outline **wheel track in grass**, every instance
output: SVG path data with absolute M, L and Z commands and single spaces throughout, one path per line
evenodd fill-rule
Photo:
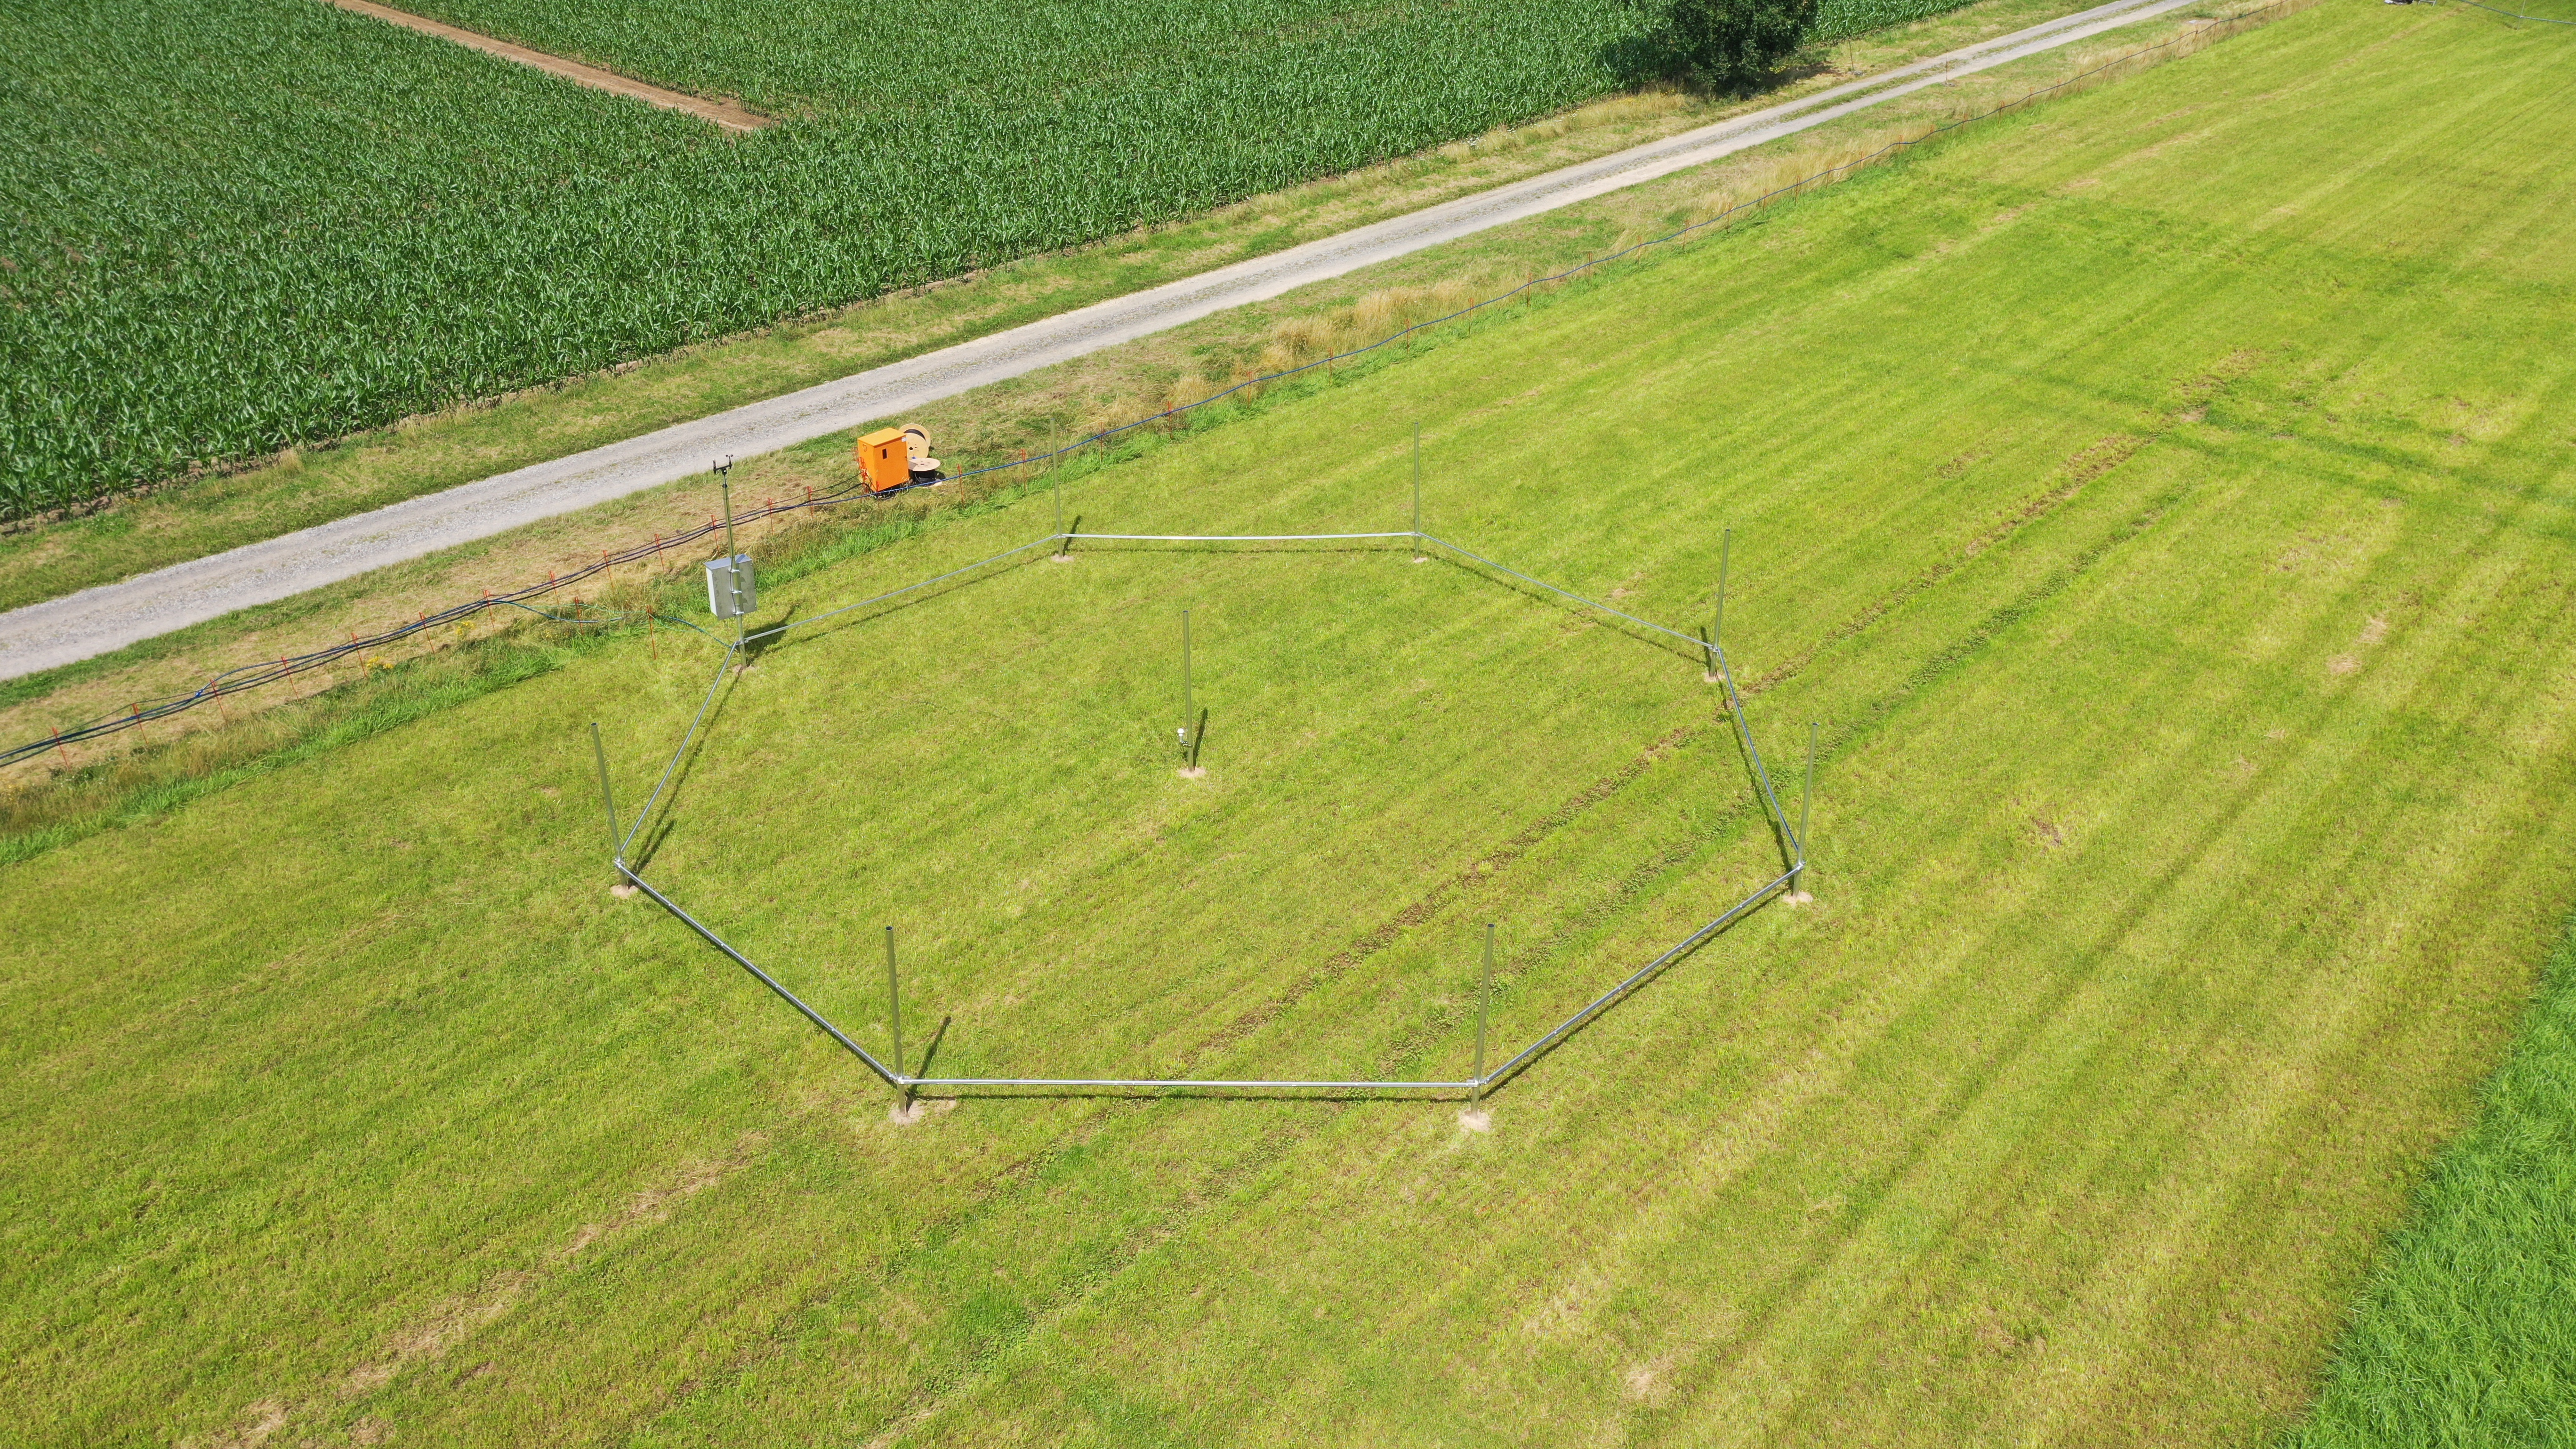
M 451 1348 L 509 1314 L 523 1299 L 541 1290 L 587 1249 L 637 1226 L 666 1222 L 683 1203 L 752 1166 L 770 1134 L 755 1128 L 740 1135 L 726 1154 L 698 1160 L 658 1184 L 631 1191 L 623 1205 L 595 1221 L 585 1223 L 567 1239 L 526 1266 L 496 1270 L 472 1290 L 446 1297 L 412 1314 L 399 1328 L 382 1337 L 375 1355 L 294 1395 L 271 1395 L 235 1411 L 233 1427 L 217 1434 L 213 1442 L 224 1449 L 256 1449 L 294 1421 L 310 1417 L 314 1409 L 361 1400 L 387 1387 L 412 1369 L 441 1361 Z
M 2082 487 L 2125 462 L 2164 436 L 2259 368 L 2264 353 L 2240 348 L 2179 388 L 2179 401 L 2148 419 L 2142 428 L 2108 433 L 2070 458 L 2057 470 L 2063 481 L 1974 535 L 1958 555 L 1898 585 L 1824 635 L 1813 646 L 1754 681 L 1745 692 L 1758 692 L 1797 675 L 1821 652 L 1864 632 L 1868 627 L 2072 498 Z
M 1623 791 L 1661 759 L 1697 737 L 1708 726 L 1695 724 L 1677 727 L 1649 745 L 1614 772 L 1593 782 L 1466 868 L 1439 879 L 1428 891 L 1384 920 L 1357 941 L 1291 983 L 1279 996 L 1238 1015 L 1180 1061 L 1180 1070 L 1187 1073 L 1199 1063 L 1243 1041 L 1317 991 L 1329 986 L 1480 888 L 1494 884 L 1508 868 L 1548 838 Z
M 1231 1196 L 1231 1191 L 1338 1122 L 1351 1104 L 1329 1101 L 1303 1117 L 1280 1122 L 1247 1143 L 1242 1151 L 1205 1174 L 1142 1230 L 1121 1239 L 1112 1260 L 1060 1281 L 1022 1320 L 1019 1333 L 937 1383 L 916 1389 L 862 1441 L 867 1449 L 883 1449 L 932 1420 L 990 1374 L 999 1371 L 1018 1348 L 1075 1315 L 1151 1251 L 1177 1238 Z M 757 1365 L 761 1356 L 747 1355 L 728 1365 L 727 1377 L 735 1377 Z M 1153 1104 L 1131 1100 L 1116 1104 L 1124 1117 Z
M 2151 1097 L 2117 1108 L 2123 1121 L 2153 1121 L 2168 1103 L 2198 1091 L 2183 1063 L 2223 1048 L 2225 1025 L 2254 1011 L 2273 982 L 2261 974 L 2249 974 L 2237 987 L 2227 1009 L 2212 1013 L 2201 1034 L 2177 1054 Z M 2424 597 L 2448 601 L 2438 613 L 2458 613 L 2461 590 L 2477 591 L 2468 612 L 2481 614 L 2515 591 L 2512 578 L 2479 589 L 2474 578 L 2507 538 L 2538 506 L 2527 501 L 2525 508 L 2495 522 L 2485 536 L 2461 548 L 2423 588 Z M 2241 836 L 2248 818 L 2280 807 L 2280 786 L 2240 793 L 2216 814 L 2195 845 L 2175 848 L 2172 864 L 2149 887 L 2149 898 L 2170 895 L 2187 874 L 2215 853 L 2211 843 Z M 2329 1132 L 2342 1124 L 2313 1121 L 2322 1103 L 2314 1094 L 2285 1094 L 2264 1106 L 2253 1126 L 2272 1134 Z M 2185 483 L 2167 490 L 2116 531 L 2073 561 L 2085 567 L 2186 504 L 2196 486 Z M 2311 1077 L 2334 1072 L 2331 1062 L 2366 1060 L 2377 1050 L 2369 1031 L 2292 1035 L 2321 1043 L 2298 1067 Z M 2014 604 L 1996 612 L 1974 633 L 1981 640 L 2028 616 L 2076 582 L 2076 568 L 2058 570 Z M 2382 772 L 2375 752 L 2355 749 L 2349 759 L 2331 765 L 2336 783 L 2301 793 L 2322 800 L 2366 797 L 2366 781 Z M 2416 700 L 2439 697 L 2447 713 L 2461 703 L 2448 693 L 2440 666 L 2429 666 L 2417 676 L 2402 704 L 2391 704 L 2385 731 L 2406 732 L 2405 718 L 2424 714 Z M 2223 1311 L 2230 1285 L 2209 1271 L 2165 1290 L 2164 1302 L 2191 1301 L 2204 1315 Z M 2233 1202 L 2225 1217 L 2278 1225 L 2278 1208 L 2264 1202 L 2265 1184 L 2230 1181 L 2224 1194 Z M 2098 934 L 2090 956 L 2098 956 L 2148 916 L 2154 900 L 2133 897 Z M 2085 1260 L 2087 1271 L 2052 1289 L 2077 1302 L 2100 1291 L 2100 1276 L 2114 1260 L 2107 1254 Z M 2316 1010 L 2348 1015 L 2357 997 L 2332 983 L 2310 980 L 2306 988 Z M 1994 1067 L 1963 1083 L 1945 1101 L 1940 1120 L 1951 1123 L 1996 1074 Z M 1831 1410 L 1808 1402 L 1790 1410 L 1786 1422 L 1767 1425 L 1770 1438 L 1785 1438 L 1792 1428 L 1808 1427 Z M 2121 1030 L 2109 1027 L 2068 1071 L 2089 1092 L 2100 1088 L 2088 1065 Z M 2327 651 L 2322 639 L 2349 625 L 2331 623 L 2322 609 L 2309 633 L 2317 642 L 2308 648 L 2283 650 L 2286 659 L 2312 658 Z M 1797 1286 L 1804 1290 L 1830 1269 L 1829 1251 L 1802 1257 Z M 2138 984 L 2133 994 L 2142 1002 L 2177 974 L 2194 974 L 2198 967 L 2185 963 Z M 1968 651 L 1950 649 L 1915 675 L 1951 673 Z M 2069 977 L 2042 1004 L 2053 1014 L 2085 978 Z M 2240 1105 L 2224 1126 L 2210 1127 L 2210 1133 L 2239 1132 L 2253 1109 Z M 1730 1363 L 1750 1335 L 1736 1335 L 1711 1361 Z M 1791 1308 L 1784 1293 L 1766 1301 L 1766 1317 L 1776 1319 Z M 1890 713 L 1907 702 L 1914 687 L 1911 676 L 1906 689 L 1892 696 Z M 2518 849 L 2518 842 L 2499 838 L 2491 848 L 2500 856 Z M 2321 900 L 2331 900 L 2339 887 L 2330 879 L 2316 887 Z M 1883 1189 L 1906 1174 L 1891 1170 L 1873 1179 Z M 2132 1350 L 2111 1366 L 2114 1375 L 2140 1356 Z M 2519 692 L 2537 696 L 2547 685 L 2525 680 Z M 2358 842 L 2346 841 L 2343 859 L 2365 853 Z M 2547 784 L 2534 784 L 2527 793 L 2536 800 L 2548 797 Z M 2482 879 L 2483 871 L 2461 871 L 2463 882 Z M 1817 1381 L 1835 1378 L 1831 1366 L 1812 1375 Z M 1836 1353 L 1835 1366 L 1850 1364 L 1849 1353 Z M 1988 1062 L 2000 1065 L 2007 1057 L 1990 1052 Z M 2516 575 L 2546 567 L 2529 562 Z M 2374 823 L 2373 836 L 2386 834 L 2386 826 Z M 2108 1127 L 2107 1115 L 2089 1119 Z M 2148 1008 L 2140 1004 L 2123 1021 Z M 2167 1222 L 2188 1219 L 2177 1212 Z
M 1338 1120 L 1347 1103 L 1324 1102 L 1325 1111 L 1273 1125 L 1157 1210 L 1149 1225 L 1120 1239 L 1108 1259 L 1058 1280 L 1022 1313 L 1016 1332 L 935 1370 L 885 1412 L 864 1443 L 880 1447 L 915 1429 L 953 1401 L 964 1384 L 989 1372 L 1021 1343 L 1073 1314 L 1153 1248 L 1178 1236 L 1244 1182 Z M 991 1175 L 983 1189 L 940 1217 L 923 1221 L 911 1239 L 889 1252 L 872 1276 L 867 1292 L 894 1291 L 905 1274 L 963 1235 L 996 1219 L 1042 1189 L 1051 1166 L 1094 1145 L 1126 1122 L 1151 1111 L 1149 1100 L 1101 1098 L 1089 1113 L 1038 1150 L 1015 1157 Z M 805 1295 L 775 1315 L 772 1327 L 728 1357 L 722 1368 L 674 1386 L 661 1402 L 626 1425 L 631 1435 L 683 1411 L 690 1399 L 737 1382 L 746 1374 L 792 1351 L 800 1323 L 850 1291 L 835 1285 Z M 825 1110 L 851 1108 L 877 1096 L 872 1086 L 818 1104 Z

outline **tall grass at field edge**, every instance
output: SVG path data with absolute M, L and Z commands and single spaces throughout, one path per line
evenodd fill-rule
M 2279 1441 L 2278 1449 L 2373 1449 L 2402 1445 L 2576 1445 L 2576 1318 L 2569 1295 L 2576 1278 L 2576 912 L 2571 912 L 2506 1060 L 2480 1092 L 2474 1125 L 2437 1158 L 2418 1192 L 2413 1220 L 2390 1239 L 2352 1312 L 2311 1416 Z

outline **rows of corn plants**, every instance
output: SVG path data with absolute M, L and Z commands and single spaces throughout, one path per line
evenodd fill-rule
M 260 455 L 1117 231 L 1442 142 L 1605 94 L 1652 66 L 1647 15 L 1620 0 L 1007 0 L 712 4 L 707 0 L 443 0 L 420 7 L 443 18 L 698 92 L 739 95 L 784 123 L 744 138 L 307 0 L 0 0 L 0 517 L 25 517 L 220 461 Z
M 1826 0 L 1819 8 L 1817 20 L 1809 38 L 1814 41 L 1831 41 L 1934 16 L 1960 8 L 1969 0 Z

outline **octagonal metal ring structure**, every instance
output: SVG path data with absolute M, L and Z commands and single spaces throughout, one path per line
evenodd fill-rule
M 1407 1094 L 1479 1098 L 1720 931 L 1776 895 L 1795 891 L 1806 864 L 1802 829 L 1785 815 L 1750 730 L 1730 666 L 1719 642 L 1654 623 L 1519 571 L 1417 528 L 1391 532 L 1282 535 L 1145 535 L 1058 531 L 953 570 L 806 618 L 743 634 L 727 646 L 700 706 L 632 823 L 621 826 L 602 754 L 599 767 L 618 875 L 766 986 L 905 1098 L 1017 1092 L 1077 1095 L 1152 1095 L 1306 1092 L 1365 1096 Z M 1058 1077 L 941 1077 L 913 1075 L 875 1055 L 713 929 L 651 883 L 626 859 L 626 849 L 645 825 L 703 726 L 728 666 L 753 640 L 774 640 L 789 631 L 898 598 L 1052 545 L 1067 548 L 1084 540 L 1105 543 L 1224 544 L 1305 543 L 1410 540 L 1417 549 L 1437 547 L 1466 562 L 1671 639 L 1705 655 L 1710 673 L 1725 691 L 1728 713 L 1756 783 L 1756 793 L 1781 844 L 1785 868 L 1493 1068 L 1459 1080 L 1334 1080 Z

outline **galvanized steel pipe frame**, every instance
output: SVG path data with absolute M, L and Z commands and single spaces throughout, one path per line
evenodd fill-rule
M 1136 535 L 1059 532 L 947 572 L 822 614 L 754 633 L 727 648 L 700 706 L 618 849 L 613 864 L 619 874 L 800 1013 L 887 1084 L 907 1097 L 1031 1093 L 1082 1095 L 1231 1095 L 1282 1092 L 1353 1095 L 1450 1094 L 1479 1098 L 1717 933 L 1799 880 L 1806 863 L 1802 833 L 1789 825 L 1750 731 L 1727 659 L 1716 643 L 1653 623 L 1505 566 L 1425 531 L 1307 535 Z M 795 628 L 901 596 L 1037 548 L 1082 539 L 1106 542 L 1230 543 L 1406 539 L 1447 549 L 1466 560 L 1704 651 L 1716 659 L 1738 739 L 1753 765 L 1767 815 L 1781 835 L 1788 868 L 1554 1026 L 1491 1071 L 1462 1080 L 1351 1080 L 1140 1078 L 960 1078 L 916 1076 L 880 1060 L 754 961 L 644 878 L 625 858 L 624 848 L 643 827 L 706 720 L 727 667 L 751 639 L 770 639 Z
M 1490 1072 L 1463 1080 L 1349 1080 L 1150 1078 L 955 1078 L 912 1075 L 877 1058 L 768 972 L 646 880 L 637 870 L 620 862 L 617 868 L 626 879 L 802 1014 L 892 1088 L 909 1096 L 947 1096 L 1041 1092 L 1143 1095 L 1233 1094 L 1289 1091 L 1357 1095 L 1447 1093 L 1475 1097 L 1488 1092 L 1711 937 L 1790 884 L 1793 872 L 1777 876 L 1573 1013 Z

